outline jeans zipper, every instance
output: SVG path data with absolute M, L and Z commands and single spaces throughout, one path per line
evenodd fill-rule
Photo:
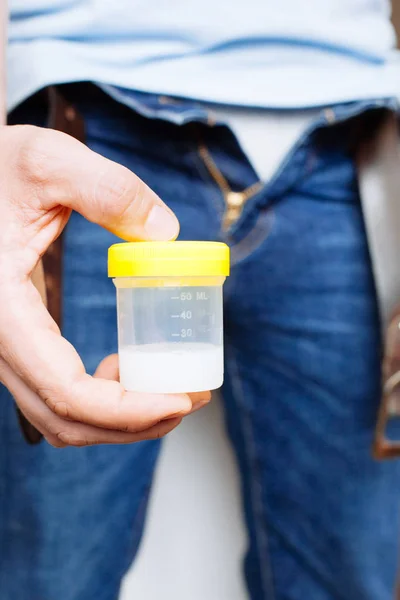
M 259 181 L 239 192 L 233 191 L 228 182 L 216 164 L 205 144 L 200 141 L 198 145 L 199 154 L 210 175 L 221 191 L 225 204 L 225 208 L 222 225 L 224 231 L 229 230 L 238 220 L 242 214 L 245 203 L 253 196 L 261 190 L 263 186 L 263 182 Z

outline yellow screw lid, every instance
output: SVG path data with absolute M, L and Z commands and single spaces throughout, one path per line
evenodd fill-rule
M 230 269 L 230 255 L 229 248 L 226 244 L 217 242 L 198 242 L 175 241 L 171 242 L 145 242 L 119 243 L 110 247 L 108 253 L 108 276 L 113 278 L 124 277 L 190 276 L 228 276 Z

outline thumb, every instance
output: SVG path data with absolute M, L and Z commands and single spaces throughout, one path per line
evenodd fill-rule
M 94 377 L 99 378 L 110 380 L 119 381 L 119 369 L 118 354 L 109 355 L 102 360 L 98 366 L 94 375 Z
M 125 240 L 171 240 L 176 238 L 179 232 L 179 223 L 174 214 L 152 190 L 130 170 L 94 152 L 73 138 L 60 132 L 33 127 L 19 127 L 22 148 L 18 154 L 19 160 L 23 162 L 20 171 L 25 173 L 24 185 L 36 189 L 26 190 L 34 193 L 40 201 L 42 209 L 47 211 L 59 205 L 75 210 L 91 221 L 97 223 Z M 28 193 L 25 198 L 33 197 Z

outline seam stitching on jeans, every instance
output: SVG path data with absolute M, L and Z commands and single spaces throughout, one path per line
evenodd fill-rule
M 242 426 L 245 456 L 250 467 L 251 474 L 250 495 L 250 500 L 254 516 L 259 516 L 262 524 L 261 528 L 255 528 L 256 545 L 259 557 L 260 567 L 265 563 L 266 569 L 261 568 L 261 582 L 264 600 L 277 600 L 275 592 L 273 572 L 269 547 L 267 519 L 265 514 L 261 491 L 261 481 L 255 459 L 256 452 L 255 447 L 255 441 L 252 429 L 251 421 L 247 418 L 247 414 L 244 408 L 242 400 L 244 396 L 243 386 L 240 379 L 238 369 L 238 365 L 232 349 L 230 349 L 231 359 L 231 363 L 233 367 L 233 375 L 231 376 L 232 392 L 233 397 L 236 403 L 241 410 L 243 417 L 239 421 Z M 265 555 L 265 561 L 263 558 L 263 550 Z

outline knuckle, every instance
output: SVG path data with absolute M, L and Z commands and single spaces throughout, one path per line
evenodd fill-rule
M 59 400 L 58 400 L 53 403 L 53 407 L 52 409 L 55 414 L 60 417 L 64 419 L 72 419 L 71 410 L 71 409 L 67 402 Z
M 63 443 L 69 446 L 78 447 L 83 447 L 95 444 L 99 442 L 89 440 L 82 432 L 76 432 L 69 430 L 71 431 L 66 431 L 58 433 L 57 438 Z
M 37 389 L 37 393 L 54 414 L 66 420 L 73 420 L 74 417 L 72 408 L 71 403 L 68 398 L 68 394 L 64 393 L 60 391 L 56 391 L 50 390 L 46 388 Z
M 22 139 L 19 146 L 18 157 L 18 163 L 19 169 L 23 177 L 31 183 L 38 185 L 43 184 L 48 178 L 48 167 L 50 155 L 49 150 L 49 144 L 51 133 L 44 129 L 32 126 L 24 126 L 21 135 Z
M 67 444 L 63 442 L 59 439 L 58 438 L 51 435 L 48 435 L 44 436 L 47 442 L 53 447 L 58 449 L 67 447 L 68 444 Z
M 122 218 L 128 209 L 132 208 L 139 217 L 139 218 L 144 216 L 148 211 L 150 206 L 148 201 L 146 192 L 147 186 L 141 179 L 135 178 L 133 185 L 131 181 L 131 186 L 128 194 L 127 194 L 121 198 L 121 204 L 122 212 L 121 216 Z M 127 195 L 129 200 L 127 202 Z
M 117 222 L 123 219 L 130 210 L 134 211 L 137 218 L 139 219 L 145 215 L 147 210 L 146 195 L 145 191 L 146 185 L 126 168 L 119 166 L 116 168 L 113 164 L 113 168 L 107 170 L 101 175 L 97 190 L 96 199 L 102 203 L 107 202 L 107 208 L 112 211 L 112 217 Z
M 59 423 L 55 422 L 53 422 L 58 420 L 54 419 L 54 420 L 51 419 L 47 421 L 46 426 L 46 434 L 48 434 L 53 438 L 57 438 L 60 428 Z

